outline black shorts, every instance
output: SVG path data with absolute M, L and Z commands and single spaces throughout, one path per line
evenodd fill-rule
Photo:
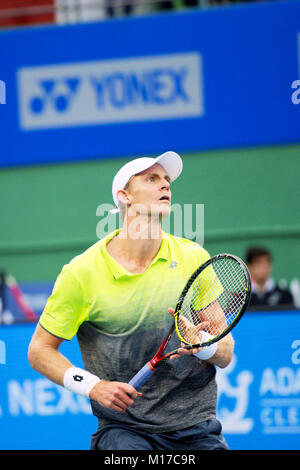
M 115 423 L 107 425 L 100 425 L 97 431 L 92 435 L 91 442 L 91 449 L 94 450 L 229 450 L 222 433 L 221 423 L 216 419 L 211 419 L 191 427 L 167 433 L 147 433 L 122 424 Z

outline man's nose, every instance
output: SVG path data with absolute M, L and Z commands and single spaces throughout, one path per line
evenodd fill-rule
M 161 189 L 168 189 L 169 191 L 170 187 L 170 182 L 168 182 L 168 181 L 164 179 L 162 182 L 161 187 Z

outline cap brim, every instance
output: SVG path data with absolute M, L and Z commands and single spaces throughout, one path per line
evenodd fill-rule
M 168 151 L 156 158 L 154 161 L 162 166 L 170 177 L 171 182 L 175 181 L 178 178 L 182 171 L 183 165 L 181 157 L 175 152 L 171 151 Z

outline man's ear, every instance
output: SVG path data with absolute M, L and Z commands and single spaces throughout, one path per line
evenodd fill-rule
M 117 196 L 119 200 L 120 200 L 122 204 L 126 205 L 130 205 L 131 201 L 130 197 L 127 191 L 123 189 L 117 192 Z

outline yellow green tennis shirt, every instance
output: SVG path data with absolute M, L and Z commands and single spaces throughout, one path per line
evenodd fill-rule
M 69 341 L 76 333 L 84 363 L 85 369 L 105 380 L 128 383 L 133 376 L 153 357 L 170 328 L 173 320 L 168 311 L 168 307 L 175 308 L 179 297 L 188 279 L 199 266 L 209 259 L 209 254 L 196 243 L 164 233 L 159 251 L 146 271 L 141 274 L 130 273 L 109 255 L 105 245 L 119 232 L 117 231 L 96 243 L 83 253 L 64 266 L 57 279 L 40 320 L 41 325 L 49 332 Z M 205 420 L 215 418 L 217 391 L 214 366 L 193 356 L 187 355 L 177 360 L 163 362 L 155 374 L 141 388 L 143 395 L 123 414 L 104 407 L 95 401 L 91 401 L 92 410 L 101 425 L 117 422 L 149 432 L 167 432 L 191 426 Z M 174 333 L 166 350 L 172 350 L 180 346 L 179 338 Z M 206 288 L 214 278 L 209 276 Z
M 76 257 L 68 264 L 64 266 L 56 281 L 52 294 L 48 300 L 39 323 L 49 332 L 68 341 L 76 334 L 81 324 L 87 321 L 92 323 L 99 331 L 111 335 L 128 334 L 141 324 L 146 328 L 161 322 L 168 307 L 175 307 L 179 296 L 186 282 L 195 269 L 209 258 L 207 251 L 194 242 L 163 233 L 162 242 L 159 251 L 146 271 L 141 274 L 134 274 L 129 272 L 110 256 L 106 248 L 107 243 L 119 232 L 119 229 L 93 245 L 82 254 Z

